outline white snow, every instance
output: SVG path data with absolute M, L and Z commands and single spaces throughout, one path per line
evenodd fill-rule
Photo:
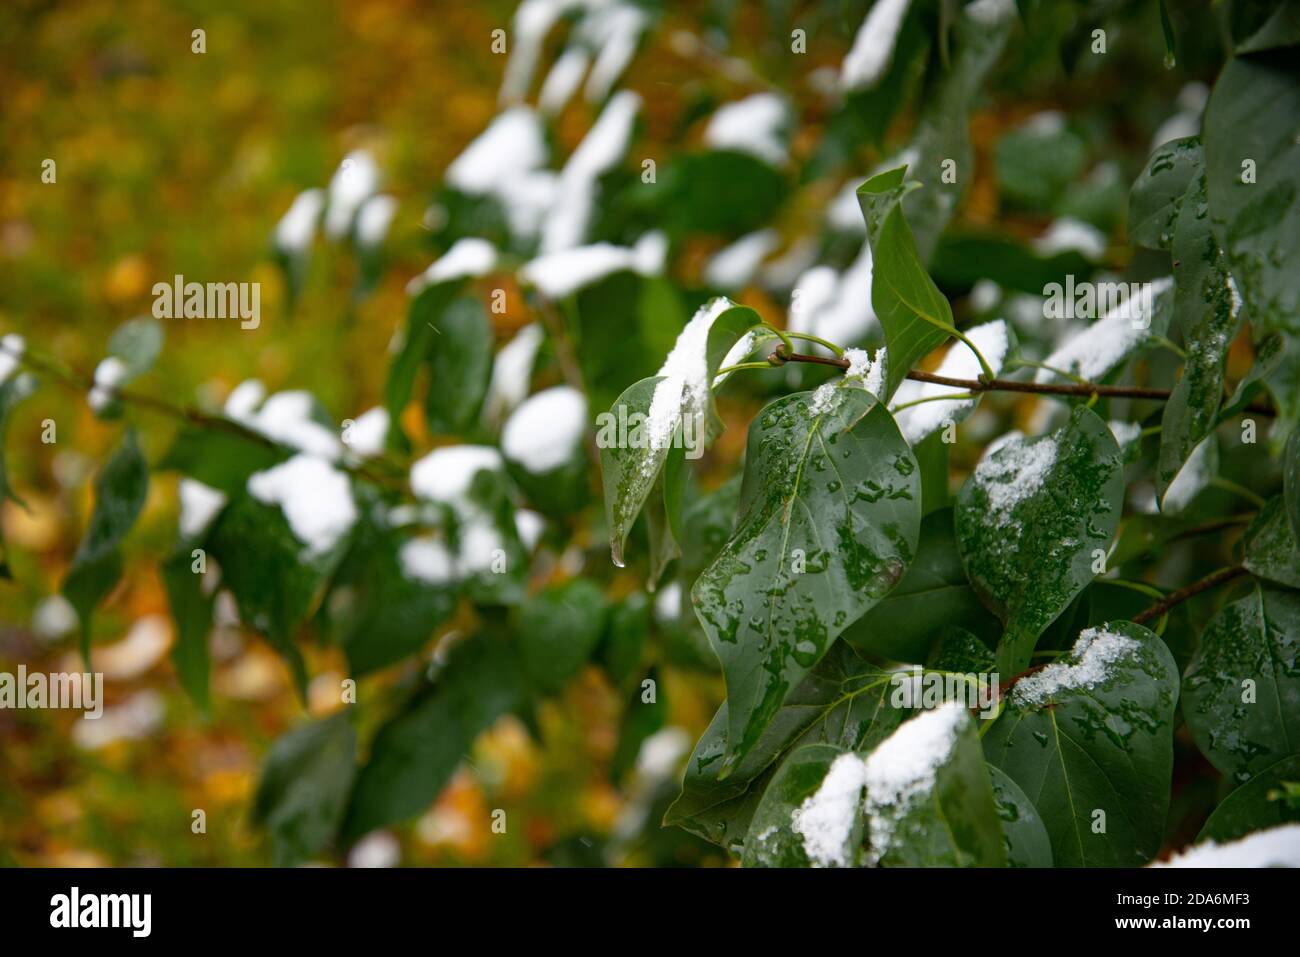
M 875 350 L 874 358 L 869 355 L 866 350 L 852 348 L 845 351 L 845 357 L 851 363 L 845 373 L 845 379 L 860 379 L 864 388 L 873 395 L 878 397 L 883 394 L 887 381 L 887 351 L 883 346 Z
M 381 245 L 386 237 L 393 219 L 398 209 L 398 202 L 395 197 L 385 194 L 377 194 L 365 200 L 357 213 L 356 234 L 358 242 L 363 246 L 372 248 Z
M 547 472 L 573 460 L 587 425 L 587 402 L 582 393 L 568 386 L 560 385 L 540 392 L 525 400 L 507 420 L 501 435 L 501 446 L 504 456 L 534 474 Z
M 1140 423 L 1130 423 L 1118 420 L 1112 420 L 1108 422 L 1108 427 L 1115 438 L 1121 450 L 1130 443 L 1138 439 L 1143 428 Z
M 408 295 L 414 296 L 430 285 L 465 278 L 479 277 L 495 270 L 498 260 L 498 253 L 494 246 L 486 240 L 474 237 L 463 237 L 457 241 L 422 273 L 410 280 L 406 288 Z
M 683 728 L 670 726 L 657 731 L 643 742 L 638 752 L 635 767 L 636 775 L 645 781 L 663 781 L 675 775 L 682 759 L 689 753 L 692 745 L 692 737 Z
M 553 206 L 546 216 L 540 248 L 541 254 L 556 253 L 580 245 L 587 236 L 599 177 L 617 165 L 627 151 L 635 121 L 642 104 L 640 97 L 631 91 L 621 91 L 611 98 L 596 121 L 570 157 L 561 172 Z
M 490 423 L 499 421 L 519 404 L 527 395 L 533 366 L 544 335 L 539 323 L 530 323 L 519 330 L 514 337 L 499 350 L 495 358 L 484 405 L 484 416 Z
M 379 169 L 370 153 L 364 150 L 353 150 L 345 157 L 331 179 L 328 191 L 328 202 L 325 217 L 325 231 L 328 236 L 336 239 L 346 235 L 361 204 L 374 194 L 378 188 L 380 179 Z
M 268 398 L 256 413 L 244 411 L 250 398 L 262 387 L 253 379 L 255 385 L 243 384 L 227 399 L 226 412 L 230 417 L 282 444 L 319 457 L 332 460 L 337 458 L 341 450 L 341 443 L 334 431 L 312 418 L 314 400 L 311 394 L 302 390 L 291 390 L 277 393 Z M 249 386 L 245 393 L 235 396 L 244 386 Z
M 1211 453 L 1215 439 L 1212 433 L 1201 441 L 1193 450 L 1168 487 L 1160 503 L 1161 513 L 1178 514 L 1185 510 L 1213 478 Z
M 909 7 L 909 0 L 876 0 L 855 36 L 853 45 L 842 66 L 841 85 L 845 90 L 854 91 L 875 86 L 883 76 L 891 61 L 903 20 Z
M 448 184 L 469 195 L 493 195 L 507 182 L 544 165 L 548 156 L 540 120 L 533 110 L 520 106 L 506 110 L 493 119 L 488 128 L 469 144 L 466 148 L 447 168 L 445 178 Z
M 1250 868 L 1271 867 L 1300 868 L 1300 823 L 1289 823 L 1254 832 L 1234 841 L 1222 844 L 1210 840 L 1186 849 L 1165 862 L 1153 862 L 1150 867 L 1199 868 Z
M 1093 261 L 1100 260 L 1105 254 L 1107 242 L 1105 234 L 1091 224 L 1069 217 L 1064 217 L 1052 222 L 1045 233 L 1034 241 L 1034 249 L 1040 256 L 1049 257 L 1066 251 L 1077 251 L 1086 258 Z
M 129 369 L 123 360 L 115 356 L 107 356 L 97 366 L 94 373 L 94 383 L 88 394 L 88 404 L 97 413 L 102 412 L 115 396 L 115 389 L 126 379 Z
M 180 503 L 179 528 L 182 537 L 188 539 L 197 538 L 205 531 L 228 500 L 224 493 L 192 478 L 182 477 L 179 482 L 178 495 Z
M 78 747 L 88 750 L 98 750 L 119 741 L 140 740 L 148 737 L 161 726 L 165 715 L 165 705 L 162 695 L 151 689 L 144 689 L 117 705 L 106 707 L 97 719 L 84 714 L 73 726 L 73 739 Z
M 600 52 L 588 78 L 584 93 L 589 102 L 596 103 L 604 100 L 635 55 L 640 36 L 649 22 L 644 12 L 633 4 L 602 5 L 581 26 L 581 32 L 590 39 L 592 46 Z
M 490 570 L 494 559 L 505 550 L 505 543 L 490 516 L 475 510 L 460 525 L 460 547 L 459 566 L 463 574 L 473 574 Z
M 376 406 L 368 410 L 355 419 L 348 433 L 347 446 L 355 454 L 364 457 L 376 456 L 383 452 L 390 425 L 389 413 L 385 408 Z
M 430 536 L 420 536 L 406 540 L 399 549 L 398 556 L 402 574 L 408 579 L 434 585 L 444 584 L 458 580 L 457 563 L 454 556 L 443 542 Z
M 38 639 L 49 642 L 56 640 L 72 633 L 79 627 L 79 616 L 70 602 L 60 594 L 52 594 L 42 599 L 33 610 L 31 624 L 32 631 Z
M 1141 296 L 1138 303 L 1126 301 L 1109 310 L 1103 317 L 1056 349 L 1045 361 L 1045 365 L 1071 373 L 1089 381 L 1096 381 L 1108 373 L 1148 337 L 1151 317 L 1135 313 L 1141 309 Z M 1164 277 L 1150 283 L 1150 298 L 1152 303 L 1172 287 L 1172 277 Z M 1040 369 L 1035 376 L 1037 382 L 1048 382 L 1058 377 L 1047 369 Z
M 293 534 L 306 546 L 311 556 L 318 556 L 328 552 L 338 544 L 356 522 L 358 515 L 347 475 L 336 470 L 326 460 L 307 454 L 299 454 L 282 463 L 248 478 L 247 487 L 249 494 L 259 502 L 281 508 Z
M 387 831 L 376 831 L 367 835 L 355 844 L 348 853 L 347 866 L 353 868 L 389 868 L 398 866 L 401 858 L 401 849 L 397 838 Z
M 705 144 L 714 149 L 748 153 L 773 166 L 782 166 L 789 158 L 783 130 L 790 122 L 790 105 L 781 97 L 772 93 L 755 93 L 741 100 L 723 105 L 712 115 L 704 133 Z
M 314 188 L 302 191 L 295 198 L 275 227 L 274 242 L 278 249 L 289 255 L 300 255 L 309 249 L 315 236 L 316 231 L 325 202 L 325 193 L 322 189 Z
M 540 540 L 545 528 L 545 518 L 539 513 L 530 509 L 519 508 L 515 509 L 515 520 L 516 530 L 526 552 L 532 552 Z
M 804 800 L 792 815 L 792 829 L 802 837 L 803 848 L 813 867 L 844 867 L 852 865 L 850 840 L 862 806 L 862 794 L 867 778 L 867 764 L 855 753 L 844 753 L 835 758 L 817 791 Z
M 987 519 L 999 527 L 1005 527 L 1011 520 L 1011 513 L 1019 503 L 1031 497 L 1039 491 L 1056 462 L 1058 449 L 1054 440 L 1047 437 L 1031 440 L 1020 437 L 1011 437 L 995 450 L 988 451 L 978 464 L 972 476 L 973 481 L 986 492 L 988 503 Z
M 834 231 L 866 235 L 866 224 L 857 195 L 857 190 L 866 179 L 860 177 L 851 179 L 845 183 L 827 207 L 826 218 L 828 224 Z
M 672 581 L 659 589 L 655 595 L 653 608 L 656 619 L 664 624 L 672 624 L 680 620 L 681 610 L 682 589 L 679 581 Z
M 471 487 L 474 478 L 480 470 L 500 470 L 503 464 L 500 454 L 495 448 L 477 445 L 455 445 L 435 449 L 411 465 L 410 482 L 413 492 L 419 497 L 448 504 L 461 504 Z
M 1106 680 L 1114 664 L 1135 654 L 1140 648 L 1140 642 L 1124 635 L 1109 631 L 1103 626 L 1084 630 L 1069 653 L 1068 662 L 1057 661 L 1018 681 L 1012 689 L 1011 696 L 1016 702 L 1033 706 L 1041 706 L 1062 691 L 1089 689 Z
M 657 386 L 653 396 L 647 426 L 652 448 L 665 448 L 679 417 L 691 416 L 701 423 L 707 406 L 711 384 L 708 377 L 707 348 L 709 334 L 716 319 L 735 304 L 725 297 L 716 297 L 700 307 L 680 334 L 657 374 L 667 378 Z M 676 404 L 669 401 L 674 395 L 678 398 Z
M 976 405 L 976 398 L 928 401 L 897 412 L 895 418 L 906 440 L 913 446 L 949 422 L 956 423 L 967 417 Z M 985 358 L 995 375 L 1000 372 L 1007 358 L 1010 342 L 1005 322 L 1000 319 L 968 329 L 965 334 Z M 982 369 L 976 356 L 966 344 L 955 340 L 934 374 L 947 377 L 972 380 L 978 378 Z M 958 387 L 907 380 L 898 387 L 892 405 L 897 406 L 926 397 L 961 393 Z
M 581 84 L 590 63 L 590 56 L 582 47 L 570 46 L 556 60 L 542 85 L 538 101 L 539 109 L 545 114 L 553 116 L 562 112 Z
M 152 613 L 134 621 L 123 638 L 109 644 L 97 646 L 95 650 L 95 669 L 102 673 L 108 681 L 130 681 L 144 674 L 160 661 L 171 645 L 171 622 L 167 616 Z
M 977 312 L 982 313 L 993 309 L 1001 299 L 1001 287 L 995 282 L 988 279 L 981 279 L 972 287 L 969 297 L 971 307 Z
M 616 272 L 630 270 L 642 275 L 654 275 L 662 271 L 667 249 L 667 238 L 661 233 L 654 232 L 643 235 L 632 249 L 601 243 L 545 254 L 534 259 L 521 268 L 519 276 L 550 300 L 562 299 Z
M 871 303 L 873 267 L 870 244 L 864 239 L 861 249 L 851 264 L 841 274 L 826 266 L 813 267 L 800 277 L 792 294 L 790 328 L 794 331 L 810 333 L 841 345 L 853 345 L 874 332 L 878 324 Z
M 833 380 L 821 384 L 814 392 L 809 404 L 809 415 L 817 416 L 829 413 L 835 409 L 843 398 L 840 388 L 841 380 Z
M 914 802 L 928 794 L 934 786 L 938 770 L 950 758 L 963 722 L 971 720 L 965 708 L 957 702 L 947 702 L 936 709 L 925 711 L 904 723 L 870 753 L 865 763 L 866 809 L 870 824 L 869 863 L 876 864 L 891 847 L 897 822 L 912 806 Z
M 975 0 L 964 7 L 963 14 L 981 26 L 990 27 L 995 25 L 1005 18 L 1014 14 L 1016 8 L 1013 0 Z
M 706 283 L 714 287 L 729 290 L 737 290 L 748 284 L 757 272 L 763 261 L 779 244 L 779 235 L 774 229 L 763 229 L 742 236 L 712 256 L 705 265 L 703 274 Z
M 224 407 L 224 411 L 227 416 L 236 420 L 243 420 L 253 415 L 254 411 L 264 398 L 266 393 L 263 383 L 255 379 L 249 379 L 241 383 L 233 389 L 227 398 Z
M 25 350 L 25 341 L 22 336 L 10 333 L 0 339 L 0 384 L 4 384 L 18 367 Z
M 530 85 L 547 36 L 555 24 L 566 11 L 577 5 L 576 0 L 523 0 L 516 10 L 511 28 L 508 33 L 509 55 L 500 90 L 499 101 L 504 104 L 516 103 L 524 97 Z

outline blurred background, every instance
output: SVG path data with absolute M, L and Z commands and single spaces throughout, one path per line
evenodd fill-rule
M 153 284 L 181 273 L 189 280 L 261 282 L 261 328 L 243 332 L 228 323 L 168 322 L 162 359 L 133 387 L 176 403 L 216 407 L 243 379 L 311 391 L 338 420 L 381 402 L 391 339 L 408 311 L 406 284 L 446 248 L 448 236 L 426 213 L 447 166 L 495 116 L 507 57 L 493 52 L 491 34 L 515 16 L 512 0 L 474 2 L 233 0 L 219 4 L 166 0 L 60 3 L 8 0 L 0 10 L 0 333 L 18 333 L 71 368 L 89 373 L 115 327 L 151 309 Z M 304 715 L 281 657 L 233 621 L 220 621 L 211 636 L 213 713 L 205 720 L 178 686 L 168 655 L 174 632 L 157 566 L 176 534 L 176 475 L 159 473 L 126 547 L 127 573 L 95 618 L 96 668 L 106 675 L 107 715 L 94 723 L 69 712 L 0 710 L 0 865 L 256 865 L 273 859 L 247 810 L 268 745 Z M 941 246 L 934 272 L 963 320 L 990 312 L 1040 314 L 1043 276 L 1129 266 L 1122 224 L 1129 185 L 1155 142 L 1193 131 L 1222 52 L 1206 3 L 1175 11 L 1183 47 L 1169 69 L 1156 3 L 1060 4 L 1041 4 L 1035 27 L 1019 27 L 970 116 L 976 168 L 953 229 L 964 245 Z M 665 657 L 660 672 L 668 713 L 633 774 L 621 749 L 626 693 L 593 664 L 542 706 L 533 729 L 508 716 L 483 734 L 440 797 L 415 820 L 356 845 L 350 863 L 479 865 L 580 864 L 726 865 L 727 854 L 659 821 L 679 767 L 722 699 L 721 681 L 707 665 Z M 905 143 L 924 95 L 917 76 L 890 96 L 899 109 L 844 102 L 832 83 L 870 2 L 714 2 L 644 4 L 648 26 L 620 85 L 639 92 L 645 106 L 626 174 L 695 146 L 718 104 L 778 89 L 796 117 L 768 223 L 776 234 L 772 260 L 811 236 L 824 258 L 846 258 L 825 218 L 833 197 Z M 13 580 L 0 582 L 0 670 L 81 670 L 76 640 L 55 594 L 91 513 L 91 478 L 121 429 L 97 419 L 80 393 L 48 384 L 11 417 L 6 438 L 9 479 L 29 508 L 3 502 L 3 528 Z M 359 149 L 373 156 L 396 207 L 377 267 L 337 243 L 319 241 L 296 299 L 272 251 L 272 231 L 301 190 L 326 187 L 343 159 Z M 687 299 L 704 296 L 709 258 L 752 224 L 675 232 L 669 272 Z M 736 388 L 721 403 L 729 429 L 699 470 L 700 488 L 714 489 L 735 469 L 749 421 L 770 385 Z M 1034 431 L 1039 402 L 1002 397 L 986 402 L 952 454 L 956 482 L 986 439 L 1014 425 Z M 334 648 L 311 646 L 307 711 L 320 716 L 334 710 L 347 660 Z M 609 566 L 600 519 L 566 528 L 614 597 L 632 595 L 638 585 Z M 589 129 L 601 105 L 576 97 L 548 121 L 557 154 L 567 156 Z M 784 322 L 789 284 L 752 280 L 729 292 L 776 323 Z M 490 316 L 498 344 L 535 318 L 511 286 L 506 312 Z M 175 423 L 142 417 L 142 440 L 151 462 L 165 451 Z M 1083 238 L 1035 246 L 1064 215 L 1089 226 Z M 1108 27 L 1109 55 L 1087 57 L 1087 26 L 1095 20 Z M 361 700 L 381 701 L 400 667 L 366 680 Z M 497 839 L 488 825 L 498 806 L 521 824 Z M 1031 250 L 1014 268 L 997 258 L 1007 248 Z M 57 442 L 40 442 L 43 420 L 57 421 Z M 792 53 L 793 29 L 806 30 L 806 52 Z M 206 833 L 191 830 L 194 809 L 206 811 Z M 1002 282 L 976 287 L 998 261 Z M 56 160 L 56 181 L 42 182 L 44 160 Z M 192 31 L 203 29 L 206 51 L 194 53 Z

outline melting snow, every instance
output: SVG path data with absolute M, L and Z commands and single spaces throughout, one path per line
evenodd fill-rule
M 573 460 L 587 425 L 587 402 L 582 393 L 568 386 L 557 386 L 538 393 L 524 401 L 506 422 L 501 435 L 501 447 L 505 456 L 533 473 L 543 473 L 559 467 Z
M 841 86 L 846 90 L 858 90 L 874 86 L 883 76 L 891 61 L 903 20 L 909 7 L 909 0 L 876 0 L 858 31 L 851 49 L 844 61 L 841 74 Z
M 1055 350 L 1045 361 L 1045 365 L 1077 375 L 1088 381 L 1096 381 L 1111 371 L 1149 336 L 1151 316 L 1133 313 L 1141 308 L 1139 296 L 1139 303 L 1124 302 L 1109 311 L 1099 320 Z M 1152 304 L 1172 286 L 1172 277 L 1164 277 L 1150 283 L 1150 296 Z M 1036 375 L 1036 382 L 1050 382 L 1058 376 L 1047 369 L 1040 369 Z
M 771 93 L 757 93 L 738 101 L 722 105 L 711 117 L 704 134 L 705 143 L 713 149 L 730 150 L 748 153 L 774 166 L 780 166 L 788 160 L 788 154 L 782 130 L 790 120 L 789 106 L 782 97 Z
M 897 412 L 896 420 L 906 440 L 913 446 L 949 422 L 956 423 L 966 418 L 975 407 L 977 399 L 956 399 L 939 401 L 928 401 Z M 1007 358 L 1010 342 L 1005 322 L 998 320 L 968 329 L 966 335 L 985 358 L 995 375 L 1000 372 Z M 976 379 L 983 372 L 978 359 L 969 347 L 957 340 L 950 347 L 935 374 L 958 379 Z M 923 398 L 958 393 L 962 390 L 957 387 L 908 380 L 901 384 L 894 396 L 893 405 L 897 406 Z
M 88 404 L 97 413 L 102 412 L 109 404 L 115 394 L 115 390 L 127 377 L 129 369 L 123 360 L 115 356 L 108 356 L 97 365 L 94 374 L 94 384 L 88 394 Z
M 521 268 L 519 275 L 551 301 L 562 299 L 618 271 L 630 270 L 642 275 L 655 275 L 662 271 L 667 250 L 667 239 L 662 233 L 652 232 L 641 237 L 633 248 L 619 247 L 605 242 L 546 254 L 534 259 Z
M 1030 498 L 1040 490 L 1057 459 L 1057 444 L 1050 438 L 1027 440 L 1021 437 L 1011 437 L 999 447 L 986 453 L 977 466 L 972 477 L 976 484 L 985 491 L 988 502 L 988 519 L 999 526 L 1005 526 L 1010 520 L 1012 512 L 1019 503 Z
M 348 433 L 347 446 L 355 454 L 364 457 L 370 457 L 378 455 L 383 452 L 389 429 L 390 419 L 388 411 L 382 407 L 373 407 L 355 419 Z
M 1061 691 L 1092 688 L 1108 678 L 1112 664 L 1132 656 L 1140 649 L 1140 642 L 1127 636 L 1106 630 L 1104 626 L 1083 630 L 1068 656 L 1071 663 L 1055 662 L 1017 682 L 1012 689 L 1011 696 L 1016 702 L 1039 707 Z
M 1254 832 L 1233 842 L 1218 844 L 1211 840 L 1187 849 L 1171 858 L 1168 862 L 1153 862 L 1151 867 L 1197 868 L 1221 868 L 1300 867 L 1300 824 L 1290 823 Z
M 970 719 L 959 703 L 949 702 L 936 709 L 926 711 L 905 722 L 872 752 L 865 761 L 866 807 L 870 822 L 870 848 L 867 859 L 874 865 L 889 851 L 898 819 L 906 813 L 917 799 L 927 794 L 933 789 L 938 771 L 952 754 L 962 722 Z
M 299 454 L 283 463 L 249 477 L 247 487 L 249 494 L 259 502 L 280 507 L 294 535 L 305 544 L 312 556 L 322 555 L 336 546 L 356 522 L 358 516 L 347 475 L 336 470 L 326 461 L 311 455 Z
M 181 536 L 188 539 L 197 538 L 205 531 L 228 500 L 222 492 L 192 478 L 180 478 L 178 492 L 180 503 L 179 528 Z
M 428 286 L 447 281 L 484 275 L 496 268 L 498 257 L 497 251 L 491 243 L 480 238 L 466 237 L 458 240 L 420 275 L 413 278 L 406 287 L 407 295 L 416 295 Z
M 500 453 L 493 447 L 474 445 L 456 445 L 435 449 L 411 465 L 410 482 L 412 490 L 419 497 L 448 504 L 459 504 L 464 501 L 478 472 L 482 470 L 499 470 L 503 467 Z
M 817 791 L 804 800 L 792 815 L 792 830 L 801 835 L 804 850 L 813 867 L 846 867 L 853 863 L 849 856 L 853 850 L 849 845 L 862 805 L 862 792 L 868 776 L 867 763 L 855 753 L 844 753 L 835 758 Z
M 489 125 L 447 168 L 445 178 L 448 184 L 469 195 L 495 195 L 508 182 L 544 165 L 548 156 L 540 120 L 530 108 L 519 106 L 506 110 L 493 119 Z M 516 52 L 520 45 L 516 38 Z
M 561 113 L 581 84 L 590 62 L 589 54 L 580 47 L 569 46 L 555 62 L 542 85 L 538 100 L 539 109 L 544 113 L 552 116 Z

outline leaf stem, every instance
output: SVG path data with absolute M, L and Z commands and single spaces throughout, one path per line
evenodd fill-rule
M 1086 398 L 1094 396 L 1109 398 L 1142 399 L 1165 402 L 1173 394 L 1171 389 L 1106 385 L 1088 382 L 1069 384 L 1022 382 L 993 378 L 986 380 L 961 379 L 914 370 L 907 373 L 907 378 L 916 381 L 945 385 L 966 389 L 972 392 L 1007 392 L 1027 394 L 1072 396 Z M 778 356 L 776 363 L 799 362 L 829 365 L 846 370 L 850 364 L 847 359 L 793 353 L 785 356 Z M 1254 403 L 1241 410 L 1269 416 L 1276 414 L 1276 410 L 1266 404 Z
M 1136 624 L 1143 624 L 1153 618 L 1166 614 L 1169 610 L 1194 596 L 1248 573 L 1244 566 L 1238 565 L 1221 569 L 1184 588 L 1170 594 L 1130 619 Z
M 811 334 L 798 332 L 785 332 L 783 338 L 794 339 L 811 342 L 822 346 L 828 349 L 837 357 L 843 357 L 845 353 L 845 349 L 827 340 Z M 792 344 L 789 352 L 793 352 Z
M 964 393 L 953 393 L 923 397 L 893 407 L 891 411 L 896 412 L 924 403 L 928 402 L 948 400 L 962 400 L 975 398 L 977 394 L 970 392 Z
M 1249 501 L 1257 507 L 1262 509 L 1266 503 L 1265 499 L 1253 491 L 1235 482 L 1217 475 L 1211 480 L 1210 484 L 1229 492 L 1233 493 Z
M 982 373 L 981 381 L 991 381 L 996 378 L 995 374 L 978 348 L 962 333 L 954 329 L 952 331 L 955 336 L 970 349 L 977 359 L 981 367 Z

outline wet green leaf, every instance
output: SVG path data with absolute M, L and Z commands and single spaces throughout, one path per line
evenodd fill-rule
M 804 846 L 804 838 L 795 828 L 793 818 L 803 802 L 819 790 L 831 766 L 843 752 L 831 745 L 813 744 L 794 749 L 782 763 L 763 793 L 749 827 L 741 860 L 744 867 L 809 867 L 811 862 Z M 862 841 L 863 822 L 860 812 L 862 788 L 859 784 L 858 812 L 840 851 L 849 867 L 856 863 Z
M 451 301 L 438 317 L 432 320 L 436 332 L 428 342 L 429 386 L 425 401 L 426 422 L 433 434 L 462 434 L 475 422 L 488 386 L 492 363 L 492 332 L 486 311 L 478 300 L 471 296 L 462 296 Z
M 1052 867 L 1053 862 L 1050 839 L 1041 817 L 1021 788 L 1002 770 L 992 765 L 987 765 L 999 819 L 1001 823 L 1008 864 L 1009 867 L 1028 868 Z
M 865 391 L 829 383 L 814 393 L 796 393 L 769 404 L 751 424 L 739 515 L 734 536 L 696 582 L 691 592 L 698 616 L 722 665 L 727 685 L 729 724 L 726 765 L 732 769 L 756 744 L 786 698 L 846 628 L 898 584 L 915 553 L 920 521 L 920 480 L 916 461 L 886 409 Z
M 844 642 L 837 642 L 780 708 L 758 743 L 724 781 L 719 779 L 729 725 L 728 706 L 725 701 L 696 745 L 687 765 L 681 794 L 669 809 L 663 823 L 678 826 L 734 852 L 740 850 L 755 809 L 780 759 L 794 747 L 809 744 L 829 744 L 844 750 L 868 750 L 888 735 L 910 712 L 890 704 L 892 674 L 872 665 Z
M 326 849 L 334 838 L 346 807 L 356 771 L 356 732 L 347 712 L 339 712 L 325 719 L 302 724 L 275 740 L 263 766 L 252 810 L 254 821 L 269 832 L 273 843 L 277 866 L 291 866 L 305 862 Z
M 520 609 L 518 633 L 521 657 L 526 671 L 536 685 L 544 691 L 556 692 L 586 663 L 602 634 L 607 610 L 604 596 L 599 586 L 587 579 L 574 579 L 562 585 L 548 589 L 526 600 Z
M 1209 214 L 1254 328 L 1300 333 L 1300 275 L 1290 259 L 1300 244 L 1300 147 L 1295 118 L 1300 115 L 1300 64 L 1292 50 L 1280 49 L 1229 60 L 1216 82 L 1205 114 L 1203 135 L 1209 179 Z
M 1252 832 L 1300 820 L 1300 806 L 1288 798 L 1287 785 L 1294 787 L 1300 780 L 1300 755 L 1290 755 L 1261 770 L 1248 781 L 1231 792 L 1212 813 L 1197 837 L 1197 841 L 1212 840 L 1220 843 L 1239 839 Z
M 1200 648 L 1184 676 L 1183 713 L 1197 745 L 1214 766 L 1240 783 L 1285 756 L 1300 752 L 1300 594 L 1257 582 L 1252 593 L 1222 608 L 1205 629 Z
M 1300 588 L 1300 547 L 1290 524 L 1282 496 L 1277 496 L 1268 502 L 1247 530 L 1243 542 L 1244 555 L 1243 564 L 1257 577 L 1294 588 Z
M 903 662 L 924 661 L 940 629 L 945 625 L 962 624 L 970 628 L 979 623 L 997 624 L 981 602 L 968 578 L 959 553 L 953 525 L 953 509 L 947 508 L 929 514 L 922 520 L 916 556 L 900 583 L 873 608 L 845 630 L 843 638 L 864 652 Z
M 1071 653 L 1060 662 L 1020 680 L 1007 695 L 1005 711 L 982 739 L 989 762 L 1007 774 L 1024 792 L 1044 819 L 1057 866 L 1136 866 L 1152 858 L 1161 845 L 1169 801 L 1173 756 L 1172 735 L 1179 680 L 1172 656 L 1161 640 L 1146 628 L 1126 621 L 1083 632 Z
M 1161 145 L 1152 153 L 1144 169 L 1132 186 L 1129 199 L 1128 230 L 1130 242 L 1154 249 L 1171 249 L 1174 237 L 1174 225 L 1181 202 L 1188 189 L 1204 171 L 1204 155 L 1199 136 L 1172 140 Z
M 1283 461 L 1284 495 L 1287 516 L 1294 540 L 1300 541 L 1300 429 L 1293 431 L 1285 447 Z
M 122 574 L 123 564 L 120 543 L 135 522 L 143 507 L 148 488 L 148 468 L 138 444 L 134 430 L 128 429 L 119 445 L 102 467 L 95 481 L 95 505 L 88 528 L 74 556 L 61 590 L 78 613 L 81 629 L 81 649 L 89 669 L 90 663 L 91 618 L 94 608 L 115 586 Z
M 984 457 L 959 494 L 955 522 L 958 544 L 969 578 L 1006 625 L 998 650 L 998 671 L 1007 677 L 1025 670 L 1038 637 L 1098 573 L 1094 569 L 1099 557 L 1106 555 L 1119 523 L 1123 499 L 1123 469 L 1119 447 L 1107 425 L 1087 407 L 1076 407 L 1068 424 L 1048 435 L 1028 440 L 1014 437 Z
M 900 167 L 871 178 L 858 189 L 858 197 L 866 217 L 873 258 L 872 305 L 884 331 L 888 357 L 885 394 L 879 397 L 886 402 L 917 362 L 956 333 L 951 307 L 923 266 L 902 209 L 902 198 L 920 185 L 916 181 L 904 182 L 906 167 Z

